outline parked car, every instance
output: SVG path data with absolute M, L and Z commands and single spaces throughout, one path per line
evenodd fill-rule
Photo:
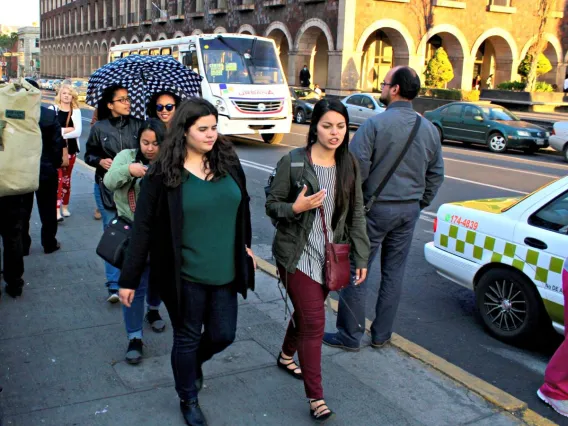
M 554 123 L 552 133 L 549 139 L 550 148 L 551 147 L 555 150 L 563 153 L 564 158 L 568 163 L 568 121 L 563 121 Z
M 45 85 L 45 89 L 52 90 L 53 90 L 53 84 L 54 80 L 48 80 Z
M 369 118 L 385 111 L 386 106 L 380 102 L 380 96 L 377 94 L 368 94 L 362 93 L 360 94 L 355 94 L 348 96 L 341 101 L 347 108 L 349 114 L 350 124 L 359 126 Z
M 301 87 L 289 87 L 292 101 L 292 109 L 294 113 L 293 117 L 295 122 L 302 124 L 311 119 L 314 106 L 322 97 L 312 89 Z
M 45 83 L 46 85 L 47 80 L 44 79 L 40 79 L 37 81 L 40 88 L 40 89 L 44 89 L 45 87 Z
M 518 343 L 534 336 L 545 326 L 552 324 L 556 331 L 564 335 L 564 299 L 562 289 L 562 272 L 565 259 L 568 255 L 568 176 L 555 181 L 524 197 L 478 200 L 444 204 L 439 208 L 434 223 L 434 241 L 425 245 L 425 258 L 441 275 L 475 292 L 477 308 L 485 326 L 496 337 L 509 343 Z
M 549 133 L 542 127 L 521 120 L 505 108 L 500 106 L 486 103 L 453 102 L 431 111 L 425 112 L 424 116 L 436 126 L 442 141 L 446 139 L 460 141 L 467 144 L 472 143 L 487 145 L 492 152 L 503 153 L 510 148 L 521 149 L 528 153 L 532 153 L 549 146 Z

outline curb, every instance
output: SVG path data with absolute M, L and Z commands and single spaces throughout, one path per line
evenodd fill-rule
M 522 401 L 502 390 L 469 373 L 435 354 L 395 333 L 392 334 L 391 345 L 408 355 L 418 360 L 427 365 L 480 396 L 489 402 L 505 411 L 513 413 L 528 425 L 533 426 L 552 426 L 557 424 L 528 409 L 527 403 Z M 257 268 L 261 270 L 274 278 L 278 278 L 277 273 L 277 268 L 272 264 L 263 259 L 256 257 Z M 332 310 L 337 314 L 338 302 L 328 298 Z M 366 330 L 369 331 L 371 322 L 366 318 Z

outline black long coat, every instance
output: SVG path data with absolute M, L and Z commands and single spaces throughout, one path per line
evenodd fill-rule
M 130 243 L 121 274 L 119 284 L 121 288 L 137 289 L 149 255 L 150 259 L 150 283 L 158 289 L 161 297 L 168 309 L 172 322 L 179 318 L 181 302 L 180 298 L 181 290 L 182 238 L 183 219 L 182 204 L 182 190 L 181 185 L 175 188 L 169 188 L 164 185 L 162 174 L 158 173 L 145 177 L 141 185 L 141 191 L 138 198 Z M 235 257 L 236 277 L 232 285 L 235 291 L 246 297 L 248 289 L 254 290 L 254 269 L 252 260 L 247 254 L 245 248 L 251 246 L 252 234 L 251 230 L 250 199 L 246 187 L 246 178 L 240 163 L 229 169 L 229 173 L 241 190 L 241 201 L 237 213 L 235 247 Z

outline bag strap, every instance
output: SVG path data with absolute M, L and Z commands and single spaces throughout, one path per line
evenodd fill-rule
M 132 213 L 135 213 L 136 205 L 136 195 L 135 186 L 138 179 L 139 178 L 135 177 L 130 186 L 127 195 L 129 206 L 130 209 Z
M 373 194 L 366 204 L 365 207 L 365 212 L 368 213 L 371 209 L 376 200 L 394 173 L 398 167 L 411 145 L 415 138 L 420 126 L 421 122 L 421 117 L 416 113 L 416 119 L 413 127 L 410 133 L 405 145 L 400 153 L 398 157 Z
M 70 111 L 69 109 L 67 116 L 65 128 L 69 127 L 69 123 L 71 118 L 72 112 L 72 105 L 70 109 Z

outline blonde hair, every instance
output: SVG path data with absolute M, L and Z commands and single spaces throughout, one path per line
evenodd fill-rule
M 68 89 L 72 97 L 71 104 L 72 108 L 77 109 L 79 109 L 78 99 L 78 95 L 75 89 L 69 84 L 62 84 L 57 93 L 54 100 L 55 104 L 60 108 L 61 108 L 61 93 L 64 89 Z

